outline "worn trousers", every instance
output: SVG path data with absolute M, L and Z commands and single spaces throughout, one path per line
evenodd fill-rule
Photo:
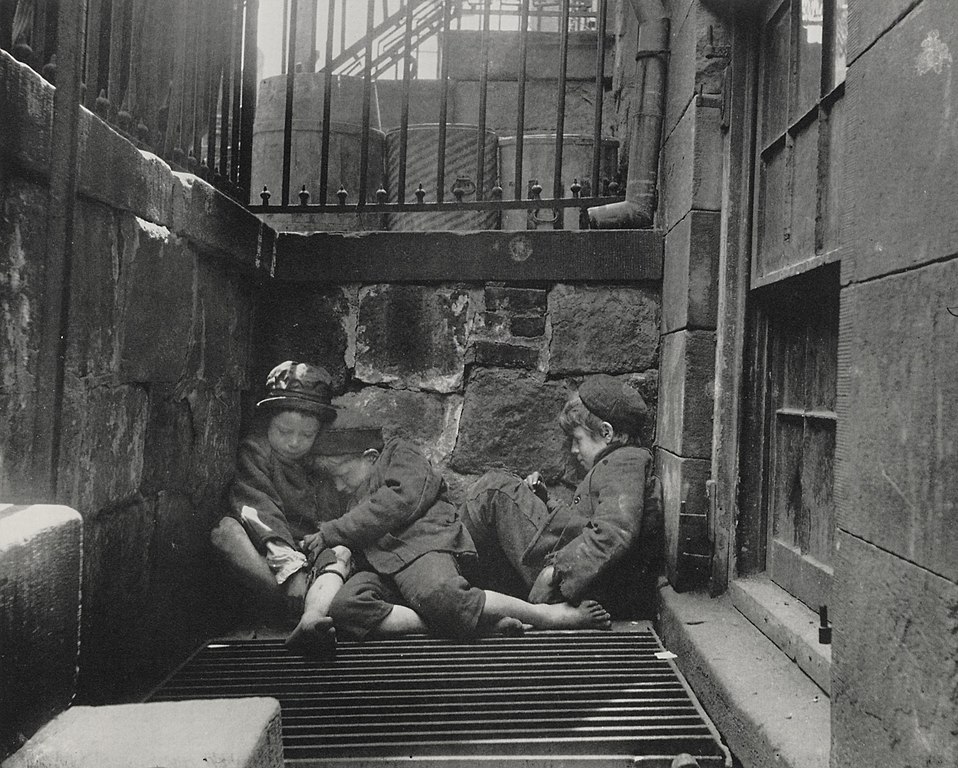
M 474 542 L 478 555 L 477 571 L 469 576 L 478 585 L 526 598 L 535 580 L 547 563 L 546 557 L 576 536 L 579 530 L 564 531 L 553 525 L 554 512 L 517 476 L 501 471 L 486 472 L 470 489 L 460 509 L 461 517 Z
M 329 614 L 338 631 L 351 639 L 362 640 L 385 619 L 395 604 L 405 605 L 416 611 L 433 634 L 444 637 L 459 638 L 475 637 L 485 603 L 485 594 L 483 590 L 471 586 L 460 573 L 457 559 L 453 554 L 444 552 L 429 552 L 417 558 L 394 574 L 385 575 L 370 571 L 361 571 L 349 578 L 337 594 L 330 607 Z

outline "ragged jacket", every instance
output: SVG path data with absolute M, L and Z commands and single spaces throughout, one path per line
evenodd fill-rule
M 648 612 L 644 601 L 653 601 L 661 547 L 662 512 L 660 483 L 653 473 L 652 455 L 647 449 L 635 446 L 612 446 L 598 455 L 593 467 L 578 485 L 570 504 L 550 502 L 553 513 L 537 540 L 532 543 L 524 558 L 537 557 L 554 566 L 556 584 L 563 597 L 575 603 L 588 596 L 597 599 L 616 617 L 633 617 Z
M 235 475 L 229 490 L 229 514 L 240 521 L 259 550 L 263 552 L 267 539 L 278 539 L 297 549 L 302 538 L 307 534 L 316 532 L 323 521 L 337 518 L 342 513 L 342 505 L 332 481 L 312 468 L 311 459 L 292 462 L 272 450 L 265 433 L 258 433 L 245 438 L 240 444 Z
M 323 523 L 320 528 L 326 546 L 345 545 L 355 552 L 362 551 L 367 561 L 377 572 L 388 575 L 397 572 L 423 554 L 436 551 L 457 554 L 475 554 L 473 542 L 457 515 L 457 509 L 448 501 L 444 481 L 423 454 L 410 443 L 393 438 L 386 443 L 373 468 L 366 487 L 342 517 Z

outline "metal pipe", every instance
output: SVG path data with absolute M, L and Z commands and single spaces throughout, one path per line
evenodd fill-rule
M 357 204 L 362 208 L 366 203 L 368 183 L 370 122 L 372 90 L 372 71 L 375 16 L 375 7 L 374 0 L 368 0 L 367 7 L 366 41 L 364 65 L 361 139 L 359 190 Z
M 412 48 L 412 37 L 413 17 L 419 0 L 410 0 L 407 4 L 407 12 L 404 36 L 403 50 L 402 93 L 400 135 L 399 172 L 397 188 L 397 199 L 399 203 L 405 203 L 406 168 L 408 145 L 409 104 L 410 91 Z
M 666 65 L 669 41 L 669 19 L 661 0 L 629 0 L 640 26 L 638 37 L 639 80 L 643 83 L 640 98 L 641 107 L 634 114 L 631 121 L 631 137 L 629 151 L 629 172 L 624 201 L 588 209 L 591 228 L 648 228 L 654 221 L 658 169 L 664 112 Z
M 488 81 L 488 70 L 491 0 L 484 0 L 481 30 L 480 58 L 481 62 L 479 93 L 479 116 L 477 138 L 476 200 L 483 200 L 483 196 L 485 180 L 485 139 Z
M 255 116 L 255 103 L 257 80 L 257 48 L 259 0 L 247 0 L 245 7 L 244 42 L 244 57 L 242 75 L 242 101 L 240 147 L 240 170 L 238 181 L 241 192 L 239 198 L 249 200 L 251 196 L 252 139 Z
M 442 35 L 440 45 L 440 73 L 441 86 L 438 145 L 436 201 L 441 204 L 444 200 L 445 168 L 445 154 L 447 138 L 447 121 L 449 78 L 449 41 L 451 0 L 443 0 Z M 457 16 L 457 22 L 462 20 Z
M 567 77 L 570 4 L 569 0 L 562 0 L 560 28 L 560 52 L 556 125 L 555 151 L 554 156 L 553 199 L 563 198 L 562 173 L 565 109 Z M 554 229 L 562 229 L 564 224 L 561 209 L 556 209 L 553 225 Z
M 607 21 L 607 0 L 599 0 L 599 15 L 597 23 L 597 44 L 594 105 L 595 103 L 593 132 L 594 140 L 591 174 L 591 191 L 598 192 L 602 146 L 602 127 L 603 105 L 605 62 L 605 40 Z

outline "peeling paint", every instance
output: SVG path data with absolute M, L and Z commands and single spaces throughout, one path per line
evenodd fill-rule
M 935 29 L 930 31 L 921 44 L 922 52 L 917 56 L 916 69 L 919 76 L 924 75 L 933 70 L 937 74 L 941 74 L 946 63 L 950 66 L 953 60 L 947 44 L 940 40 L 939 30 Z

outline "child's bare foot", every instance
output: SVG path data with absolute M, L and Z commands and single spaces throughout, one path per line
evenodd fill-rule
M 584 600 L 577 606 L 567 603 L 559 603 L 540 606 L 543 611 L 543 620 L 541 627 L 555 629 L 588 629 L 611 630 L 611 616 L 599 603 L 593 600 Z
M 304 617 L 295 627 L 285 641 L 285 647 L 289 650 L 307 655 L 322 656 L 328 657 L 335 654 L 336 642 L 335 629 L 331 618 L 326 615 L 317 619 L 308 619 Z

